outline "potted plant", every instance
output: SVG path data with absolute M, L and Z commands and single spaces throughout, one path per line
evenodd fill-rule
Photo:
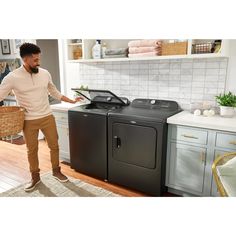
M 88 86 L 81 85 L 78 89 L 78 91 L 75 91 L 75 93 L 74 97 L 77 97 L 82 95 L 78 92 L 79 91 L 83 94 L 89 98 L 90 98 L 90 95 L 88 91 L 86 90 L 88 90 Z
M 235 112 L 234 108 L 236 107 L 236 95 L 235 95 L 230 92 L 222 94 L 221 94 L 215 97 L 217 102 L 220 106 L 220 115 L 224 117 L 233 117 Z

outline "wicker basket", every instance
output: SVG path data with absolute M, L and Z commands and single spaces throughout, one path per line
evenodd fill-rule
M 178 42 L 174 43 L 163 43 L 162 46 L 162 55 L 186 55 L 187 53 L 188 43 L 186 42 Z
M 216 167 L 224 164 L 236 156 L 236 152 L 231 152 L 233 153 L 227 153 L 215 159 L 212 166 L 212 171 L 216 185 L 221 196 L 225 197 L 229 196 L 228 195 L 218 175 Z
M 3 137 L 4 137 L 17 134 L 21 131 L 22 131 L 24 123 L 24 108 L 16 106 L 3 106 L 1 107 L 0 108 L 0 138 Z
M 213 53 L 214 51 L 214 43 L 209 42 L 207 43 L 201 43 L 193 44 L 192 47 L 192 53 L 195 54 Z

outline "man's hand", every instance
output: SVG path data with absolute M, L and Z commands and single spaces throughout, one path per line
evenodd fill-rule
M 62 96 L 61 101 L 62 101 L 74 104 L 77 102 L 82 101 L 80 100 L 84 100 L 84 98 L 82 97 L 76 97 L 75 100 L 71 100 L 71 99 L 65 96 Z

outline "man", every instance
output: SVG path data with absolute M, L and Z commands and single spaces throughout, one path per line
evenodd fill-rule
M 83 98 L 77 98 L 76 100 L 72 100 L 60 93 L 56 88 L 52 81 L 51 75 L 47 70 L 40 68 L 40 56 L 41 50 L 37 45 L 29 43 L 23 43 L 20 48 L 20 55 L 23 61 L 23 65 L 19 68 L 9 73 L 3 80 L 0 86 L 0 102 L 8 95 L 11 90 L 13 90 L 18 104 L 26 109 L 25 114 L 25 118 L 23 131 L 24 137 L 26 143 L 29 167 L 31 174 L 31 182 L 25 186 L 25 191 L 32 191 L 39 182 L 40 184 L 40 173 L 38 157 L 38 135 L 40 129 L 44 135 L 49 148 L 52 167 L 52 173 L 54 178 L 61 182 L 65 182 L 69 180 L 61 171 L 59 161 L 59 154 L 58 137 L 55 120 L 50 108 L 48 97 L 48 93 L 55 98 L 62 101 L 70 103 L 75 103 Z

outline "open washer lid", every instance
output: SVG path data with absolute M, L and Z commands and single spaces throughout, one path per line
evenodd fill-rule
M 82 90 L 78 88 L 72 88 L 72 90 L 77 92 L 79 94 L 93 103 L 100 103 L 113 104 L 117 104 L 122 106 L 126 106 L 129 105 L 129 100 L 126 98 L 120 98 L 110 91 L 108 90 L 102 90 L 88 89 L 84 89 Z

